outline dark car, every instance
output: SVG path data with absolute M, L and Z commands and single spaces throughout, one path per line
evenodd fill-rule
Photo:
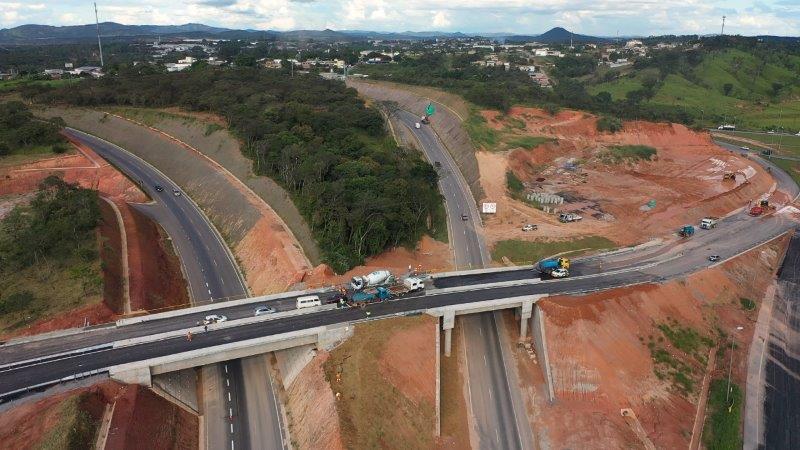
M 440 168 L 441 166 L 441 162 L 437 161 L 436 162 L 435 160 L 434 165 L 436 168 Z
M 462 214 L 461 217 L 462 221 L 467 221 L 468 219 L 468 215 L 466 214 Z
M 722 258 L 718 255 L 710 255 L 708 258 L 709 261 L 714 262 L 718 261 Z
M 157 192 L 163 192 L 164 190 L 163 186 L 159 185 L 155 185 L 155 188 Z

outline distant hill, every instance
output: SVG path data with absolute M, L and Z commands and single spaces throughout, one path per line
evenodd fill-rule
M 96 38 L 96 24 L 91 24 L 72 26 L 24 25 L 13 28 L 0 30 L 0 43 L 49 43 L 90 39 Z M 201 24 L 169 25 L 165 26 L 157 25 L 125 25 L 113 22 L 104 22 L 100 24 L 101 34 L 107 37 L 123 37 L 169 35 L 185 33 L 211 35 L 229 31 L 229 29 L 213 27 Z
M 572 35 L 574 42 L 597 42 L 605 39 L 582 35 L 574 35 L 564 28 L 556 27 L 540 35 L 516 35 L 508 33 L 474 33 L 427 31 L 381 32 L 363 30 L 295 30 L 282 32 L 270 30 L 239 30 L 215 27 L 193 23 L 178 25 L 126 25 L 113 22 L 105 22 L 100 24 L 101 35 L 105 38 L 119 39 L 153 37 L 159 36 L 168 37 L 241 39 L 255 39 L 267 37 L 288 40 L 347 41 L 370 39 L 401 40 L 417 40 L 443 38 L 457 39 L 473 36 L 482 36 L 509 42 L 536 41 L 546 43 L 567 43 Z M 0 44 L 40 44 L 72 42 L 96 39 L 96 26 L 92 24 L 71 26 L 26 25 L 0 30 Z

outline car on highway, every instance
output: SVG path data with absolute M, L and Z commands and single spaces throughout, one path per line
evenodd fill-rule
M 461 214 L 461 220 L 463 221 L 467 221 L 468 219 L 468 215 L 466 214 Z
M 708 258 L 709 261 L 714 262 L 718 261 L 722 258 L 718 255 L 710 255 Z
M 223 315 L 216 314 L 206 315 L 201 324 L 206 325 L 220 323 L 227 321 L 227 317 Z
M 181 196 L 182 194 L 180 190 L 176 188 L 174 189 L 173 190 L 173 195 L 176 196 Z
M 741 150 L 750 151 L 750 148 L 746 146 L 742 146 L 741 149 Z
M 164 190 L 163 186 L 157 184 L 153 187 L 155 188 L 157 192 L 163 192 Z
M 434 165 L 436 168 L 441 168 L 441 162 L 437 161 L 436 162 L 435 160 Z
M 257 307 L 254 311 L 254 315 L 257 316 L 269 314 L 272 314 L 276 312 L 275 308 L 268 306 L 264 305 L 266 306 L 261 306 Z
M 775 131 L 774 130 L 771 130 L 767 131 L 767 134 L 775 134 Z
M 797 135 L 795 136 L 800 136 L 800 132 L 799 132 L 795 134 Z
M 537 225 L 531 224 L 526 224 L 522 227 L 522 231 L 526 232 L 535 230 L 538 228 Z
M 563 268 L 559 268 L 555 269 L 550 272 L 550 276 L 553 278 L 564 278 L 568 276 L 569 274 L 568 270 Z

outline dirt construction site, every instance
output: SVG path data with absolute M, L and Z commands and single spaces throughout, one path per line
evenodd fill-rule
M 579 111 L 562 111 L 553 116 L 543 110 L 532 108 L 513 108 L 506 116 L 494 111 L 482 111 L 486 125 L 512 142 L 524 143 L 526 138 L 536 138 L 540 144 L 527 148 L 517 146 L 501 151 L 486 149 L 477 153 L 481 183 L 486 194 L 486 201 L 497 203 L 497 215 L 484 215 L 486 238 L 489 243 L 511 238 L 540 240 L 563 239 L 589 234 L 603 236 L 621 245 L 640 243 L 672 232 L 684 224 L 696 224 L 703 216 L 721 216 L 771 195 L 776 187 L 772 177 L 757 164 L 717 147 L 707 133 L 696 132 L 677 124 L 626 122 L 622 130 L 615 133 L 597 132 L 597 117 Z M 654 156 L 642 158 L 619 156 L 614 152 L 621 146 L 647 146 L 655 150 Z M 506 172 L 512 172 L 524 185 L 523 193 L 513 199 L 506 184 Z M 575 212 L 583 217 L 582 221 L 565 225 L 558 222 L 559 212 Z M 539 226 L 535 233 L 523 233 L 520 228 L 527 222 Z M 786 198 L 771 198 L 780 203 Z

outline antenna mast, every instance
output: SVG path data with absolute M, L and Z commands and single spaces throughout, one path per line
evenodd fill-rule
M 724 35 L 724 29 L 726 16 L 723 15 L 722 18 L 722 22 L 721 35 Z
M 99 51 L 100 55 L 100 59 L 101 67 L 105 66 L 104 65 L 102 46 L 100 36 L 100 32 L 98 15 L 96 3 L 95 1 L 94 5 L 96 20 L 97 34 Z

